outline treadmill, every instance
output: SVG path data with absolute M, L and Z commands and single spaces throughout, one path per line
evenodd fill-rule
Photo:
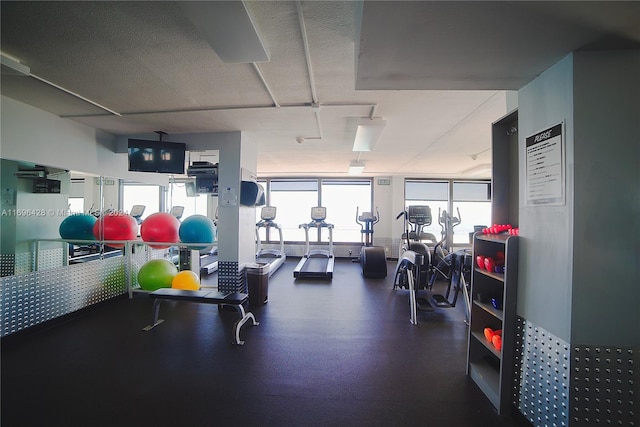
M 173 206 L 170 211 L 170 215 L 174 216 L 176 219 L 181 220 L 182 217 L 184 213 L 184 206 Z
M 130 212 L 130 216 L 132 216 L 136 221 L 138 225 L 141 225 L 143 221 L 142 219 L 142 215 L 143 215 L 146 208 L 146 206 L 144 205 L 133 205 Z
M 256 258 L 256 263 L 269 264 L 269 277 L 286 261 L 286 255 L 284 251 L 284 243 L 282 229 L 274 220 L 276 216 L 277 207 L 265 206 L 261 210 L 261 220 L 256 225 L 256 239 L 257 243 Z M 279 249 L 262 249 L 259 233 L 260 228 L 270 229 L 270 227 L 278 230 L 280 242 L 280 246 Z
M 333 225 L 325 222 L 326 216 L 326 207 L 313 207 L 311 210 L 311 222 L 299 225 L 299 228 L 305 228 L 305 254 L 294 269 L 294 278 L 302 277 L 321 278 L 332 279 L 335 259 L 333 252 L 333 239 L 332 235 Z M 329 250 L 310 250 L 309 228 L 316 228 L 318 229 L 327 228 L 329 232 Z
M 200 273 L 203 275 L 208 275 L 218 271 L 218 246 L 214 246 L 207 250 L 200 250 Z M 216 234 L 216 242 L 217 240 L 218 211 L 216 207 L 215 215 L 214 224 L 216 228 L 215 232 Z

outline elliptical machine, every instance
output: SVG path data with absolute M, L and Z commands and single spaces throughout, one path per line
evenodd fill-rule
M 457 300 L 461 289 L 463 291 L 465 298 L 466 309 L 465 313 L 468 320 L 470 316 L 470 304 L 467 285 L 468 280 L 464 277 L 469 275 L 472 265 L 470 252 L 464 249 L 455 251 L 453 247 L 453 242 L 454 228 L 462 222 L 462 218 L 459 209 L 457 209 L 457 217 L 452 216 L 445 210 L 439 211 L 438 222 L 442 228 L 441 237 L 433 249 L 429 276 L 428 289 L 432 289 L 437 279 L 442 277 L 447 283 L 447 287 L 444 295 L 432 294 L 432 303 L 438 307 L 442 307 L 447 308 L 456 306 Z M 453 290 L 453 298 L 450 297 Z
M 409 290 L 410 319 L 411 324 L 417 324 L 417 309 L 424 311 L 433 311 L 431 304 L 424 298 L 418 298 L 418 291 L 427 288 L 429 271 L 431 263 L 431 255 L 428 247 L 422 241 L 422 229 L 432 223 L 430 206 L 409 206 L 407 210 L 401 212 L 395 219 L 404 218 L 404 231 L 397 265 L 395 271 L 393 289 L 402 288 Z M 435 239 L 434 235 L 428 236 L 428 232 L 426 237 Z
M 361 265 L 363 278 L 385 278 L 387 274 L 386 256 L 384 248 L 379 246 L 373 246 L 373 226 L 379 222 L 379 214 L 378 210 L 375 217 L 372 212 L 363 212 L 359 216 L 359 207 L 356 210 L 356 222 L 361 226 L 361 241 L 363 245 L 360 252 L 360 256 L 359 260 Z
M 429 289 L 433 286 L 438 277 L 451 281 L 452 264 L 453 242 L 454 228 L 461 223 L 461 215 L 459 209 L 457 209 L 458 217 L 451 216 L 446 210 L 441 211 L 439 208 L 438 221 L 442 229 L 441 234 L 441 238 L 434 247 L 432 255 L 432 259 L 431 274 L 429 280 Z
M 435 250 L 442 241 L 438 242 L 433 234 L 422 232 L 423 228 L 432 223 L 431 210 L 429 206 L 423 206 L 409 206 L 407 211 L 402 212 L 395 218 L 398 219 L 404 215 L 405 231 L 402 236 L 403 242 L 400 249 L 401 252 L 394 276 L 394 288 L 407 288 L 410 292 L 411 323 L 417 324 L 416 314 L 418 310 L 423 311 L 433 311 L 434 307 L 445 308 L 452 307 L 445 296 L 432 293 L 432 286 L 435 281 L 436 272 L 435 257 Z M 429 240 L 434 246 L 434 252 L 425 244 L 422 240 Z M 426 291 L 426 297 L 418 297 L 418 291 Z
M 424 228 L 432 224 L 431 208 L 426 205 L 409 206 L 406 211 L 402 211 L 395 219 L 404 218 L 404 231 L 401 238 L 402 242 L 399 249 L 399 255 L 398 259 L 401 259 L 405 251 L 414 251 L 424 256 L 424 263 L 421 268 L 421 281 L 416 285 L 422 288 L 428 286 L 429 270 L 431 263 L 432 255 L 428 245 L 424 242 L 430 243 L 432 246 L 437 244 L 437 238 L 431 233 L 425 232 Z M 394 281 L 394 289 L 396 284 Z

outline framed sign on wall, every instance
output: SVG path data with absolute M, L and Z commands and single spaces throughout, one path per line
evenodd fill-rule
M 560 123 L 554 126 L 534 134 L 526 138 L 526 162 L 525 189 L 526 193 L 525 204 L 530 205 L 565 205 L 565 157 L 564 124 Z

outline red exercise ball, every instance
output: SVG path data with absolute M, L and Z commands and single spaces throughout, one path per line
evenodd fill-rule
M 177 243 L 179 240 L 179 236 L 178 232 L 180 225 L 179 220 L 174 216 L 168 213 L 162 212 L 157 212 L 147 217 L 143 222 L 140 228 L 140 234 L 143 241 L 148 242 L 160 242 Z M 170 245 L 148 245 L 153 248 L 158 249 L 164 249 L 170 247 Z
M 101 240 L 132 240 L 136 239 L 138 232 L 138 225 L 135 219 L 131 215 L 116 212 L 114 213 L 110 213 L 100 217 L 93 226 L 93 234 L 96 239 Z M 119 248 L 124 247 L 124 244 L 108 244 L 108 246 Z

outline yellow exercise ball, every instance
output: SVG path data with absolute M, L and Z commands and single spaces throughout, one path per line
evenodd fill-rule
M 187 290 L 200 290 L 200 283 L 198 275 L 194 272 L 190 270 L 181 271 L 173 278 L 171 287 L 176 289 Z

